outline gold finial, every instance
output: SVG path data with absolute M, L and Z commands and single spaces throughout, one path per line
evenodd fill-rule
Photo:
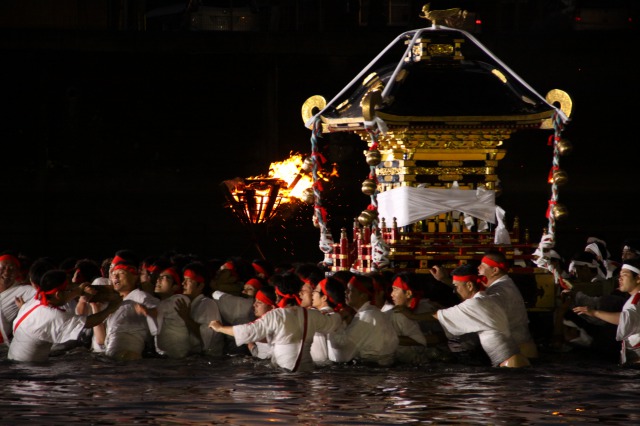
M 431 21 L 433 26 L 437 26 L 438 25 L 447 18 L 451 17 L 460 13 L 461 9 L 459 8 L 453 8 L 442 10 L 430 10 L 430 3 L 427 3 L 422 9 L 423 15 L 419 15 L 420 19 L 421 18 L 427 19 Z
M 559 89 L 553 89 L 547 93 L 546 98 L 547 103 L 560 108 L 564 112 L 567 117 L 570 117 L 572 112 L 572 100 L 568 93 Z M 554 125 L 553 121 L 550 117 L 542 122 L 540 128 L 543 129 L 553 129 Z
M 319 95 L 314 95 L 307 99 L 304 103 L 302 107 L 301 112 L 302 118 L 305 123 L 312 117 L 319 112 L 326 106 L 326 102 L 325 98 Z

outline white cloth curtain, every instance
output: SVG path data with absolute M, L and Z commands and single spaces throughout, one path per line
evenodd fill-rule
M 430 217 L 453 210 L 462 212 L 467 216 L 471 216 L 495 224 L 496 218 L 495 191 L 479 188 L 475 190 L 462 190 L 455 185 L 449 189 L 437 189 L 413 187 L 401 187 L 379 193 L 377 197 L 379 216 L 386 219 L 387 224 L 391 223 L 392 218 L 396 218 L 398 226 L 405 226 Z

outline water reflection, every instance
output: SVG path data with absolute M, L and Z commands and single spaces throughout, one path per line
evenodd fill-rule
M 251 359 L 238 357 L 213 360 L 193 357 L 183 361 L 151 359 L 128 363 L 117 363 L 81 351 L 55 358 L 43 365 L 14 364 L 4 360 L 0 364 L 2 424 L 175 424 L 184 425 L 207 424 L 258 425 L 275 424 L 370 425 L 390 424 L 591 424 L 595 423 L 620 424 L 640 421 L 640 416 L 634 396 L 640 391 L 637 371 L 587 360 L 574 359 L 571 354 L 550 354 L 530 368 L 519 370 L 445 364 L 433 364 L 418 368 L 371 368 L 360 366 L 335 366 L 300 375 L 280 373 Z

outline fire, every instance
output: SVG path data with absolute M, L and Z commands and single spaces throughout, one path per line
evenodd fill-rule
M 302 154 L 294 154 L 292 153 L 290 157 L 282 161 L 270 163 L 268 175 L 264 175 L 250 178 L 251 179 L 259 179 L 264 178 L 279 179 L 286 183 L 280 189 L 279 195 L 281 198 L 280 203 L 288 203 L 294 201 L 294 199 L 301 200 L 305 199 L 304 191 L 313 186 L 313 178 L 310 171 L 308 172 L 304 171 L 305 163 Z M 329 175 L 331 177 L 338 176 L 336 165 L 333 165 Z M 324 179 L 321 169 L 318 174 L 319 179 Z
M 294 154 L 283 161 L 271 163 L 269 171 L 269 177 L 281 179 L 287 183 L 287 187 L 281 189 L 282 203 L 292 202 L 291 198 L 303 199 L 303 191 L 313 186 L 313 180 L 311 175 L 304 173 L 303 168 L 304 162 L 301 154 Z
M 222 184 L 227 200 L 227 207 L 232 208 L 237 217 L 245 224 L 258 224 L 267 222 L 275 215 L 278 208 L 281 204 L 297 201 L 308 203 L 314 203 L 314 194 L 311 190 L 313 183 L 313 177 L 312 172 L 313 162 L 308 158 L 304 161 L 301 154 L 293 154 L 283 161 L 271 163 L 268 174 L 246 178 L 237 178 L 229 180 L 225 180 Z M 328 177 L 324 177 L 322 167 L 315 171 L 319 180 L 326 180 L 331 177 L 338 176 L 336 164 L 331 169 L 326 171 Z

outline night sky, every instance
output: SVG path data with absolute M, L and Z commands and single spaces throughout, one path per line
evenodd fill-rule
M 206 257 L 257 256 L 249 233 L 224 206 L 220 184 L 223 180 L 267 173 L 270 162 L 284 160 L 291 152 L 310 153 L 310 133 L 303 124 L 299 110 L 307 97 L 319 94 L 330 100 L 398 34 L 388 31 L 380 34 L 355 34 L 351 33 L 274 35 L 251 33 L 96 34 L 11 32 L 1 46 L 2 62 L 0 100 L 2 104 L 0 172 L 2 176 L 1 249 L 15 249 L 35 258 L 42 255 L 103 258 L 122 248 L 131 248 L 143 255 L 156 255 L 171 249 Z M 614 256 L 618 256 L 625 237 L 640 237 L 640 228 L 632 210 L 640 193 L 635 183 L 637 100 L 640 94 L 637 72 L 638 33 L 529 32 L 477 35 L 480 41 L 543 96 L 551 89 L 564 89 L 574 100 L 574 112 L 564 134 L 575 150 L 559 164 L 569 175 L 569 182 L 560 188 L 559 201 L 568 207 L 569 215 L 556 229 L 559 251 L 567 257 L 581 249 L 589 235 L 606 239 Z M 507 211 L 508 217 L 519 216 L 522 228 L 529 228 L 534 242 L 547 224 L 545 215 L 551 187 L 545 182 L 552 163 L 552 148 L 547 145 L 549 130 L 516 134 L 505 143 L 508 153 L 497 170 L 505 190 L 496 202 Z M 340 172 L 324 193 L 335 238 L 370 202 L 359 190 L 368 172 L 362 153 L 366 146 L 355 137 L 326 137 L 327 156 Z M 321 261 L 317 229 L 312 226 L 310 205 L 301 205 L 259 232 L 259 242 L 268 259 Z

